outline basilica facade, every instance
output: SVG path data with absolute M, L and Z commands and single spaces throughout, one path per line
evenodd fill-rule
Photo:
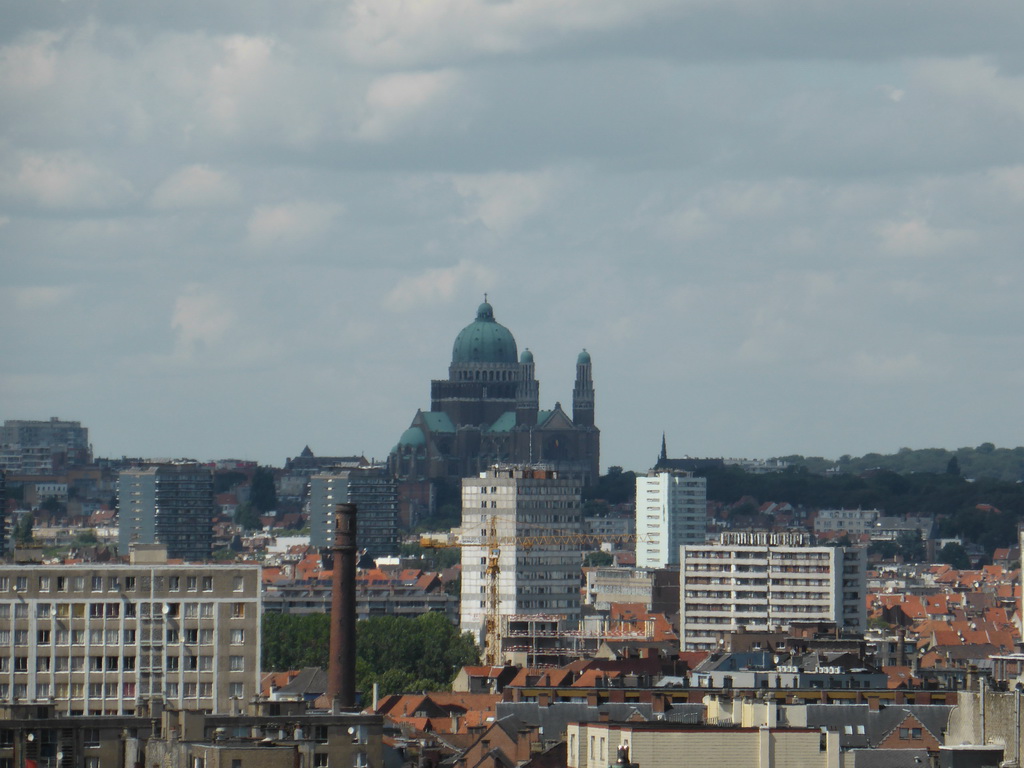
M 412 482 L 445 479 L 454 481 L 474 476 L 496 464 L 533 465 L 582 475 L 584 483 L 596 482 L 599 475 L 599 431 L 595 424 L 595 403 L 590 354 L 584 350 L 578 355 L 571 416 L 557 403 L 549 410 L 541 410 L 533 354 L 525 348 L 520 356 L 512 332 L 495 320 L 492 305 L 485 300 L 478 308 L 475 320 L 464 328 L 455 339 L 447 379 L 432 380 L 430 411 L 419 410 L 389 456 L 389 468 L 399 480 Z

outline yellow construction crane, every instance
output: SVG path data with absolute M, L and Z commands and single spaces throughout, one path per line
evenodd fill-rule
M 484 665 L 497 666 L 501 664 L 501 632 L 499 583 L 501 546 L 514 546 L 527 550 L 537 547 L 572 544 L 579 545 L 581 554 L 588 548 L 608 542 L 637 542 L 645 539 L 634 534 L 612 535 L 602 535 L 578 533 L 560 533 L 529 535 L 510 535 L 498 533 L 498 515 L 491 515 L 485 536 L 467 536 L 460 533 L 457 541 L 441 541 L 427 537 L 420 538 L 420 546 L 424 548 L 445 548 L 469 546 L 483 546 L 487 552 L 484 574 L 486 583 L 484 621 Z

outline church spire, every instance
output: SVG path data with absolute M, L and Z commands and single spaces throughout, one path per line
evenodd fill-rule
M 659 461 L 663 461 L 667 460 L 667 451 L 666 436 L 664 430 L 663 432 L 661 451 Z

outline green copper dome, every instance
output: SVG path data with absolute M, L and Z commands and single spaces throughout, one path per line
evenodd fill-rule
M 491 305 L 486 301 L 479 306 L 475 320 L 461 331 L 454 342 L 452 360 L 452 364 L 477 363 L 517 363 L 517 348 L 514 338 L 508 329 L 495 321 Z
M 591 364 L 591 359 L 590 354 L 584 349 L 579 353 L 577 360 L 577 364 Z
M 531 351 L 527 347 L 523 352 L 520 357 L 520 363 L 526 364 L 534 362 L 534 357 Z
M 399 442 L 399 446 L 411 446 L 416 447 L 426 445 L 426 440 L 422 430 L 416 427 L 411 427 L 402 434 Z

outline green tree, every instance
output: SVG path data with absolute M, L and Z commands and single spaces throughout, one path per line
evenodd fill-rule
M 75 544 L 82 546 L 90 546 L 98 543 L 97 535 L 93 529 L 86 529 L 79 532 L 75 537 Z
M 257 530 L 261 528 L 260 511 L 256 506 L 250 503 L 244 502 L 236 507 L 233 519 L 235 523 L 241 526 L 246 530 Z
M 950 542 L 943 546 L 938 555 L 938 562 L 946 563 L 959 570 L 964 570 L 970 568 L 970 559 L 964 547 L 957 542 Z
M 923 561 L 925 557 L 925 544 L 921 537 L 921 532 L 919 531 L 903 531 L 898 536 L 896 542 L 900 554 L 903 558 L 905 562 L 916 563 Z
M 376 681 L 384 694 L 415 690 L 448 690 L 455 675 L 462 666 L 478 663 L 479 655 L 471 637 L 458 631 L 445 616 L 439 613 L 428 613 L 413 619 L 391 616 L 376 617 L 357 623 L 357 688 L 367 692 Z M 329 651 L 329 616 L 322 614 L 300 615 L 266 613 L 263 619 L 263 668 L 268 671 L 280 671 L 308 666 L 327 667 Z
M 16 524 L 12 533 L 15 542 L 21 545 L 29 545 L 33 540 L 33 528 L 34 520 L 31 513 L 24 513 Z
M 268 467 L 257 467 L 254 472 L 250 492 L 250 503 L 261 513 L 277 510 L 278 502 L 273 473 Z
M 614 563 L 614 556 L 608 552 L 600 551 L 594 551 L 586 554 L 583 561 L 583 567 L 600 567 L 609 566 Z
M 949 460 L 946 467 L 946 475 L 959 476 L 961 473 L 958 459 L 956 455 L 953 455 Z
M 47 496 L 39 505 L 39 509 L 49 512 L 54 518 L 62 518 L 66 516 L 67 510 L 66 505 L 54 496 Z
M 583 499 L 587 501 L 594 499 L 601 499 L 612 505 L 634 501 L 635 495 L 635 483 L 636 473 L 631 471 L 625 471 L 619 466 L 610 466 L 607 474 L 599 477 L 597 483 L 583 489 Z

